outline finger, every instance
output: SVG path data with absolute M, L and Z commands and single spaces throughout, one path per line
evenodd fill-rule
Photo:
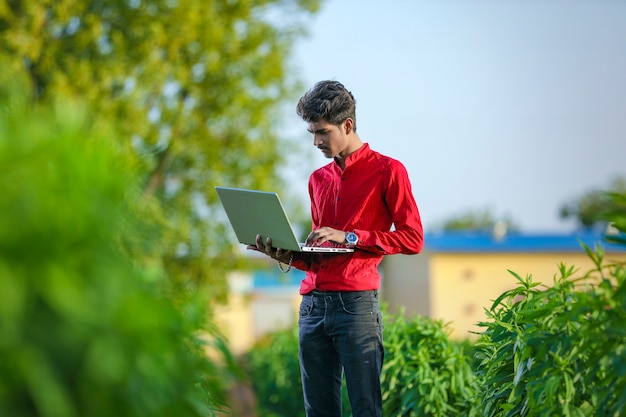
M 272 241 L 270 237 L 267 237 L 266 240 L 265 248 L 265 252 L 268 256 L 273 257 L 272 245 Z
M 308 236 L 306 240 L 306 244 L 307 246 L 311 246 L 315 241 L 317 238 L 317 233 L 313 231 Z
M 265 246 L 263 245 L 261 235 L 256 235 L 256 246 L 257 250 L 262 251 L 262 253 L 265 249 Z

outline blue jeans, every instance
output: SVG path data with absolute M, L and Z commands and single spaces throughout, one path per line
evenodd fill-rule
M 382 417 L 382 398 L 380 384 L 380 375 L 384 358 L 383 337 L 383 325 L 377 291 L 339 292 L 321 292 L 315 291 L 302 297 L 299 314 L 299 356 L 306 414 L 307 417 L 342 417 L 341 397 L 342 369 L 345 374 L 347 388 L 353 417 Z

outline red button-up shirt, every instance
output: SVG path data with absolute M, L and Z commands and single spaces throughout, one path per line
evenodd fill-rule
M 344 171 L 335 161 L 313 172 L 309 180 L 309 191 L 311 202 L 312 228 L 329 227 L 339 230 L 353 231 L 360 237 L 355 252 L 344 254 L 311 254 L 310 259 L 304 258 L 294 261 L 293 266 L 307 272 L 305 279 L 301 282 L 300 293 L 305 294 L 315 289 L 331 291 L 358 291 L 378 289 L 380 285 L 379 265 L 385 254 L 418 254 L 423 246 L 423 231 L 419 212 L 413 196 L 410 181 L 405 167 L 401 162 L 371 150 L 368 144 L 364 145 L 346 158 Z

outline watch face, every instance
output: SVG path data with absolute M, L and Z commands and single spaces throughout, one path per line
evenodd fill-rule
M 357 243 L 358 241 L 358 237 L 355 233 L 349 232 L 346 235 L 346 240 L 348 243 L 349 244 L 353 245 Z

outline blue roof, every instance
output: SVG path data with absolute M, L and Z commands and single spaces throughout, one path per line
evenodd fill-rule
M 607 243 L 603 238 L 603 233 L 583 231 L 567 234 L 537 234 L 513 232 L 508 232 L 503 238 L 497 238 L 488 232 L 476 231 L 459 231 L 457 232 L 446 232 L 426 234 L 424 238 L 425 244 L 424 249 L 432 252 L 477 253 L 508 252 L 522 253 L 563 252 L 584 252 L 581 242 L 594 250 L 599 243 L 606 252 L 626 252 L 626 246 Z
M 599 243 L 606 252 L 615 252 L 626 253 L 626 245 L 618 245 L 607 243 L 603 238 L 603 234 L 596 232 L 588 232 L 584 231 L 567 234 L 558 234 L 509 232 L 503 237 L 498 239 L 488 232 L 476 231 L 459 231 L 455 232 L 427 233 L 424 238 L 425 242 L 424 249 L 431 252 L 448 253 L 546 253 L 551 252 L 584 253 L 581 242 L 594 250 Z M 286 275 L 275 268 L 264 270 L 258 270 L 253 273 L 253 289 L 269 289 L 286 288 L 292 286 L 298 287 L 305 276 L 304 272 L 294 268 Z
M 305 272 L 292 268 L 287 274 L 283 273 L 276 268 L 271 270 L 258 270 L 253 273 L 253 288 L 257 289 L 262 288 L 292 286 L 299 286 L 301 281 L 305 278 Z

